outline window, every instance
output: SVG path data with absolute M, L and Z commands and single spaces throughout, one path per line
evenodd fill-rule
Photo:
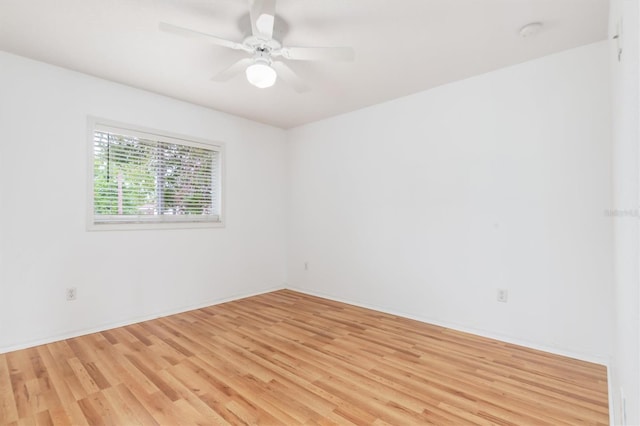
M 148 228 L 150 224 L 160 224 L 164 227 L 222 226 L 222 202 L 221 177 L 223 148 L 221 144 L 210 143 L 150 130 L 142 130 L 126 125 L 116 125 L 97 120 L 90 119 L 91 151 L 90 229 Z

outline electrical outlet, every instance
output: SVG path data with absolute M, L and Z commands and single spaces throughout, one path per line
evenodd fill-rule
M 504 289 L 498 289 L 497 292 L 497 301 L 499 302 L 506 303 L 508 300 L 508 290 Z
M 76 287 L 71 287 L 66 289 L 66 300 L 68 301 L 72 301 L 76 300 L 77 296 L 77 291 Z

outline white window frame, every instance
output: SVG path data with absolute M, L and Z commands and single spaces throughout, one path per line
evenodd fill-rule
M 208 228 L 220 228 L 225 226 L 225 145 L 221 142 L 215 142 L 190 136 L 181 135 L 166 131 L 148 128 L 130 124 L 89 116 L 87 120 L 88 145 L 87 154 L 88 167 L 87 192 L 88 197 L 87 208 L 87 230 L 91 231 L 114 230 L 137 230 L 172 229 Z M 178 216 L 166 218 L 162 216 L 152 216 L 147 220 L 130 222 L 124 217 L 122 223 L 116 220 L 108 222 L 100 222 L 96 223 L 94 211 L 94 133 L 96 128 L 112 130 L 116 133 L 147 138 L 155 140 L 203 148 L 217 151 L 219 158 L 219 169 L 218 173 L 220 210 L 219 215 L 219 221 L 190 221 L 188 217 L 183 218 Z

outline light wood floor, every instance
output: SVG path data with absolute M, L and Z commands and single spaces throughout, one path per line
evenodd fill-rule
M 289 291 L 280 291 L 73 339 L 0 355 L 0 424 L 166 424 L 258 424 L 271 425 L 326 424 L 406 425 L 419 424 L 516 424 L 608 424 L 606 371 L 603 366 L 578 361 Z

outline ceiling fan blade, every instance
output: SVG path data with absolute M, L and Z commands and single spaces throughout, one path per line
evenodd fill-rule
M 253 61 L 251 58 L 243 58 L 233 64 L 227 68 L 221 71 L 212 77 L 212 80 L 222 82 L 227 81 L 236 76 L 242 73 Z
M 200 38 L 221 46 L 236 50 L 250 51 L 243 44 L 220 38 L 209 34 L 186 28 L 163 22 L 159 22 L 159 29 L 165 32 L 187 37 Z
M 291 86 L 296 92 L 301 93 L 309 91 L 310 89 L 302 80 L 288 65 L 283 62 L 279 61 L 274 61 L 271 66 L 277 71 L 278 77 L 282 79 L 282 81 Z
M 275 56 L 279 55 L 287 59 L 294 60 L 304 60 L 309 61 L 322 60 L 345 61 L 353 61 L 355 58 L 355 53 L 352 47 L 284 47 L 279 50 L 271 53 Z
M 250 14 L 253 36 L 269 40 L 272 39 L 275 19 L 275 6 L 276 0 L 249 0 L 250 6 Z

